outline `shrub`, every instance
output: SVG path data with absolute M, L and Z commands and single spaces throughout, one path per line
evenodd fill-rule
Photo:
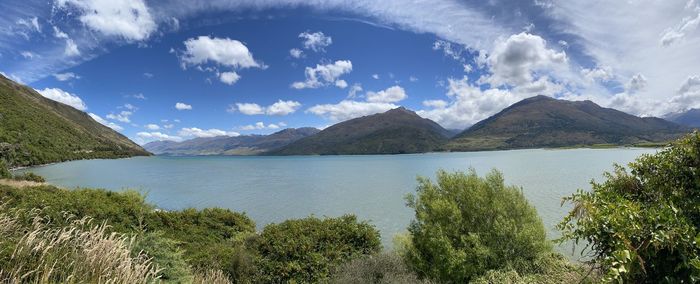
M 534 261 L 543 254 L 552 252 L 551 242 L 547 241 L 545 228 L 534 207 L 529 204 L 518 187 L 513 186 L 505 187 L 501 173 L 495 170 L 481 179 L 472 168 L 468 173 L 459 172 L 453 173 L 442 171 L 437 172 L 437 184 L 433 184 L 429 179 L 420 177 L 416 195 L 408 195 L 407 205 L 415 210 L 415 219 L 408 228 L 410 242 L 402 250 L 407 262 L 420 276 L 430 278 L 440 282 L 465 283 L 489 270 L 509 268 L 519 273 L 529 273 L 536 269 L 533 265 Z
M 12 175 L 8 169 L 6 162 L 1 158 L 0 159 L 0 179 L 8 179 L 12 177 Z
M 370 255 L 350 261 L 340 266 L 334 274 L 330 283 L 341 284 L 362 284 L 369 283 L 380 284 L 399 283 L 403 284 L 422 283 L 430 283 L 425 280 L 419 280 L 417 276 L 407 267 L 399 255 L 386 252 L 375 255 Z
M 108 234 L 106 224 L 92 225 L 90 218 L 74 219 L 67 217 L 67 226 L 56 228 L 47 226 L 48 220 L 40 216 L 39 211 L 33 210 L 25 217 L 18 213 L 0 213 L 0 247 L 5 248 L 0 253 L 0 283 L 65 283 L 79 281 L 87 283 L 146 283 L 155 282 L 158 278 L 158 268 L 151 263 L 149 258 L 142 254 L 131 255 L 131 249 L 135 238 L 119 234 Z M 31 226 L 24 226 L 20 219 L 28 217 L 33 220 Z
M 591 262 L 599 267 L 604 273 L 604 280 L 635 283 L 683 282 L 687 283 L 700 281 L 700 235 L 698 229 L 700 225 L 700 154 L 700 134 L 695 132 L 675 142 L 672 146 L 653 155 L 644 155 L 629 164 L 630 172 L 617 164 L 613 173 L 605 173 L 606 182 L 600 183 L 592 182 L 592 192 L 580 190 L 567 199 L 576 206 L 558 226 L 563 232 L 562 240 L 587 241 L 590 245 Z
M 328 278 L 334 268 L 345 262 L 361 256 L 377 253 L 381 248 L 379 232 L 371 225 L 364 222 L 359 222 L 355 216 L 347 215 L 342 217 L 321 219 L 313 217 L 294 220 L 288 220 L 278 224 L 271 224 L 266 226 L 256 241 L 255 248 L 258 254 L 255 264 L 259 270 L 257 277 L 257 282 L 268 283 L 294 282 L 313 283 L 324 281 Z
M 183 251 L 177 247 L 177 242 L 171 239 L 164 237 L 162 232 L 151 232 L 139 235 L 132 249 L 132 255 L 144 254 L 151 258 L 153 263 L 161 269 L 158 274 L 162 280 L 175 283 L 187 283 L 192 282 L 193 278 L 192 273 L 188 265 L 184 260 Z
M 23 181 L 30 181 L 40 183 L 44 183 L 45 181 L 45 179 L 41 176 L 35 174 L 31 172 L 28 172 L 23 174 L 14 176 L 13 179 Z

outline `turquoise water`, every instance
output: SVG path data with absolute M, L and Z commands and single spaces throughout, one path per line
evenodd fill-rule
M 38 167 L 30 170 L 45 177 L 49 183 L 65 187 L 90 187 L 114 190 L 135 189 L 146 193 L 148 201 L 164 209 L 170 210 L 188 208 L 222 207 L 247 213 L 261 229 L 265 224 L 312 215 L 321 216 L 338 216 L 349 213 L 371 222 L 380 230 L 385 247 L 391 247 L 393 235 L 404 231 L 412 218 L 412 211 L 405 207 L 404 196 L 415 191 L 417 175 L 434 178 L 436 170 L 466 170 L 472 166 L 482 175 L 493 168 L 501 169 L 507 183 L 522 186 L 525 195 L 536 207 L 550 233 L 550 239 L 558 235 L 554 228 L 570 207 L 561 207 L 561 198 L 569 195 L 579 188 L 589 189 L 591 179 L 600 179 L 604 171 L 611 170 L 613 163 L 625 164 L 644 153 L 655 153 L 655 149 L 621 149 L 524 150 L 460 153 L 438 153 L 407 155 L 345 156 L 241 157 L 144 157 L 116 160 L 83 160 Z

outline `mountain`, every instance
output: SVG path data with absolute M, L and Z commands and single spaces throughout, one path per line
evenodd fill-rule
M 497 114 L 479 122 L 455 137 L 445 147 L 452 151 L 464 151 L 527 148 L 581 146 L 606 144 L 623 145 L 665 142 L 673 139 L 688 131 L 687 128 L 659 118 L 649 117 L 642 118 L 609 108 L 603 108 L 590 101 L 574 101 L 560 100 L 544 96 L 537 96 L 515 103 Z
M 415 113 L 402 107 L 385 112 L 353 119 L 333 125 L 312 136 L 297 141 L 278 150 L 266 153 L 270 155 L 324 155 L 347 154 L 387 154 L 418 153 L 442 150 L 441 146 L 447 141 L 451 134 L 439 125 L 431 120 L 422 118 Z
M 197 138 L 180 142 L 164 141 L 158 141 L 149 143 L 143 146 L 150 152 L 160 155 L 252 155 L 280 148 L 298 140 L 318 133 L 320 130 L 308 127 L 295 129 L 293 128 L 285 129 L 269 135 L 250 135 L 233 137 L 225 136 L 206 138 Z
M 690 127 L 700 127 L 700 109 L 691 109 L 684 112 L 671 114 L 667 114 L 664 118 L 668 120 L 676 123 L 682 125 Z
M 101 158 L 116 158 L 150 154 L 138 145 L 122 135 L 92 119 L 89 115 L 70 106 L 45 98 L 32 89 L 14 82 L 0 75 L 0 158 L 4 159 L 10 167 L 27 166 L 78 159 Z

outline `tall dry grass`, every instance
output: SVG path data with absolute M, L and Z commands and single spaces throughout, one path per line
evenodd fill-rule
M 57 228 L 50 227 L 51 221 L 41 217 L 41 210 L 21 211 L 7 211 L 0 204 L 0 248 L 10 248 L 12 252 L 8 259 L 2 260 L 0 270 L 0 283 L 153 283 L 159 280 L 159 270 L 144 253 L 138 253 L 135 257 L 131 251 L 135 238 L 128 236 L 108 232 L 108 226 L 104 223 L 94 225 L 91 218 L 74 219 L 66 215 L 69 225 Z M 24 225 L 23 220 L 30 220 L 30 225 Z

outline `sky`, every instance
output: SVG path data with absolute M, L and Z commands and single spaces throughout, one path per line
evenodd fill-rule
M 450 129 L 464 129 L 522 99 L 537 95 L 573 100 L 585 100 L 640 116 L 661 116 L 700 107 L 700 0 L 667 1 L 525 0 L 454 1 L 448 0 L 383 1 L 285 0 L 196 1 L 186 0 L 5 0 L 0 3 L 0 72 L 5 76 L 36 89 L 42 95 L 85 111 L 96 120 L 142 144 L 157 140 L 180 141 L 197 137 L 231 136 L 272 133 L 288 127 L 326 127 L 334 123 L 403 106 Z

